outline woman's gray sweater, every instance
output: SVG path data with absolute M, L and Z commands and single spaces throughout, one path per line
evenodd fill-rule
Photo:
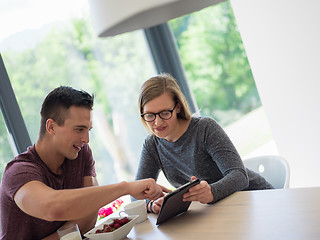
M 210 184 L 214 199 L 213 203 L 237 191 L 244 190 L 260 190 L 273 188 L 267 181 L 258 174 L 245 168 L 241 159 L 237 151 L 228 136 L 214 119 L 206 117 L 193 117 L 186 132 L 175 142 L 169 142 L 164 139 L 151 135 L 146 138 L 142 151 L 141 158 L 136 179 L 154 178 L 156 181 L 161 169 L 167 179 L 174 187 L 178 187 L 190 181 L 191 176 L 195 176 L 201 180 L 205 180 Z

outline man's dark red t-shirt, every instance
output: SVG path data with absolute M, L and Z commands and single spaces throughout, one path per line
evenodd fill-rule
M 34 240 L 41 239 L 55 232 L 65 222 L 59 221 L 50 222 L 37 218 L 33 217 L 25 213 L 18 207 L 14 201 L 14 195 L 23 185 L 31 181 L 41 181 L 46 185 L 56 190 L 65 189 L 71 189 L 83 187 L 83 177 L 88 176 L 96 176 L 94 162 L 91 149 L 86 143 L 79 153 L 77 158 L 73 160 L 65 159 L 62 168 L 62 174 L 58 175 L 51 171 L 41 159 L 36 151 L 34 146 L 29 147 L 26 152 L 19 155 L 7 164 L 1 183 L 0 195 L 1 225 L 1 234 L 0 239 L 13 240 Z

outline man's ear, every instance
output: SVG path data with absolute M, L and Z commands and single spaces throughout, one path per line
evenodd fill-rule
M 54 120 L 49 118 L 46 122 L 46 130 L 50 135 L 54 135 L 55 133 L 55 124 L 56 124 Z

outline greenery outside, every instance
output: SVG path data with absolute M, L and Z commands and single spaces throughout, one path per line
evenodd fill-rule
M 219 123 L 225 126 L 239 119 L 245 114 L 255 109 L 261 105 L 260 99 L 255 84 L 247 58 L 231 7 L 229 2 L 224 2 L 218 5 L 210 7 L 198 12 L 170 21 L 171 26 L 175 35 L 182 61 L 185 67 L 187 77 L 198 106 L 202 115 L 214 117 Z
M 90 25 L 87 16 L 80 19 L 72 19 L 70 23 L 56 24 L 47 29 L 42 29 L 40 37 L 32 39 L 34 44 L 23 46 L 17 49 L 9 49 L 2 53 L 8 74 L 33 143 L 37 140 L 39 128 L 41 103 L 46 95 L 54 88 L 61 85 L 68 85 L 85 90 L 95 95 L 94 117 L 94 127 L 91 133 L 90 142 L 96 162 L 100 183 L 109 183 L 118 181 L 119 179 L 132 180 L 136 167 L 143 140 L 146 134 L 140 122 L 137 109 L 138 90 L 143 81 L 154 74 L 152 62 L 148 58 L 148 52 L 144 42 L 143 33 L 139 31 L 123 35 L 110 39 L 100 39 L 96 37 Z M 2 161 L 7 162 L 12 158 L 4 157 Z M 5 148 L 0 148 L 2 153 L 9 150 Z M 1 125 L 3 132 L 5 125 Z M 132 128 L 136 131 L 128 131 Z M 128 117 L 130 121 L 125 122 Z M 19 39 L 23 43 L 24 39 Z
M 96 100 L 94 110 L 93 123 L 94 127 L 90 137 L 90 146 L 92 147 L 100 184 L 107 184 L 122 180 L 133 180 L 136 170 L 143 141 L 146 135 L 139 118 L 137 107 L 138 94 L 142 82 L 155 74 L 142 31 L 137 31 L 110 38 L 102 39 L 97 38 L 91 27 L 89 18 L 85 15 L 81 18 L 74 18 L 68 22 L 58 23 L 34 32 L 29 33 L 30 41 L 18 34 L 12 37 L 15 43 L 20 42 L 20 46 L 7 47 L 5 51 L 1 52 L 15 93 L 32 141 L 36 141 L 39 128 L 41 103 L 48 92 L 59 85 L 69 85 L 95 94 Z M 214 117 L 222 126 L 226 127 L 261 105 L 260 101 L 230 5 L 226 2 L 171 21 L 170 25 L 174 32 L 181 57 L 192 92 L 202 115 Z M 0 145 L 0 173 L 4 170 L 5 164 L 12 159 L 12 150 L 4 145 Z M 0 142 L 7 142 L 7 134 L 4 121 L 0 119 Z M 270 137 L 267 133 L 260 141 L 254 141 L 255 147 L 265 142 Z M 253 149 L 245 147 L 246 151 Z

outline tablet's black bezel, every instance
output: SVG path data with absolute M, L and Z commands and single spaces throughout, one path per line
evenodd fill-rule
M 181 186 L 175 190 L 167 194 L 164 198 L 164 200 L 162 204 L 156 224 L 158 225 L 188 210 L 189 206 L 190 206 L 191 202 L 183 202 L 182 200 L 184 192 L 185 193 L 192 187 L 200 183 L 200 182 L 199 178 L 195 180 L 191 181 Z

